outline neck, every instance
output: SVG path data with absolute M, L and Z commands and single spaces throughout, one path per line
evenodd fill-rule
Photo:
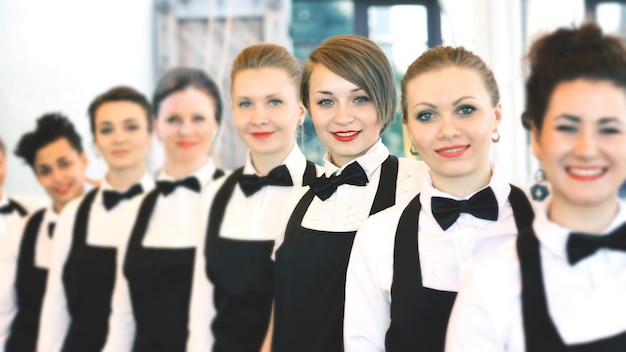
M 489 185 L 491 179 L 492 173 L 490 166 L 488 165 L 477 177 L 477 174 L 473 174 L 468 176 L 456 177 L 448 177 L 437 175 L 431 173 L 433 187 L 439 190 L 457 197 L 463 198 L 484 188 Z
M 618 211 L 619 207 L 619 202 L 617 197 L 599 205 L 582 205 L 574 204 L 560 197 L 553 195 L 549 205 L 549 212 L 548 217 L 552 222 L 576 232 L 581 232 L 595 234 L 600 234 L 610 225 Z
M 201 168 L 209 159 L 208 155 L 193 162 L 181 162 L 167 157 L 163 169 L 164 172 L 175 179 L 180 179 L 191 174 Z
M 266 176 L 271 170 L 283 163 L 291 151 L 294 145 L 287 151 L 281 151 L 276 153 L 268 154 L 255 153 L 254 151 L 250 150 L 250 157 L 253 165 L 257 173 L 262 176 Z
M 135 184 L 141 180 L 144 175 L 146 171 L 145 164 L 141 163 L 132 167 L 121 169 L 109 169 L 106 178 L 107 182 L 116 190 L 120 191 L 124 191 L 128 189 Z

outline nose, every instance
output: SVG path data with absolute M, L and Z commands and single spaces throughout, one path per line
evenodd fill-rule
M 456 125 L 453 117 L 449 116 L 441 115 L 441 125 L 439 131 L 439 138 L 444 139 L 450 139 L 458 136 L 459 132 Z
M 266 123 L 267 123 L 267 117 L 266 110 L 262 107 L 257 106 L 253 109 L 251 119 L 251 123 L 256 126 L 262 125 Z
M 577 137 L 574 152 L 576 156 L 583 157 L 592 157 L 597 150 L 596 137 L 592 130 L 589 128 L 583 128 Z
M 190 134 L 192 130 L 192 123 L 189 121 L 181 121 L 179 127 L 179 134 L 184 135 Z
M 124 133 L 118 129 L 113 132 L 113 140 L 115 143 L 119 143 L 124 141 L 125 139 L 125 133 Z
M 349 124 L 354 121 L 354 117 L 349 107 L 341 105 L 342 104 L 337 104 L 337 108 L 335 114 L 332 121 L 339 125 L 344 126 L 348 125 Z

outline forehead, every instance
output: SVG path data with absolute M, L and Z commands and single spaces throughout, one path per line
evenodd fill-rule
M 66 138 L 60 138 L 46 145 L 41 148 L 35 153 L 35 157 L 34 162 L 36 166 L 52 164 L 60 158 L 79 154 L 70 144 Z
M 488 96 L 489 93 L 485 83 L 480 73 L 473 69 L 452 66 L 422 73 L 416 76 L 409 81 L 406 86 L 408 100 L 417 99 L 430 101 L 435 100 L 455 99 L 459 96 Z
M 139 104 L 129 101 L 113 101 L 104 103 L 96 110 L 95 118 L 97 122 L 101 122 L 124 119 L 135 117 L 146 117 L 146 112 Z
M 240 71 L 235 74 L 232 84 L 232 90 L 234 94 L 247 94 L 264 95 L 264 92 L 271 91 L 281 90 L 286 88 L 290 89 L 294 89 L 293 81 L 285 69 L 276 67 L 264 67 L 260 68 L 248 68 Z
M 215 109 L 215 99 L 204 90 L 191 86 L 187 87 L 187 88 L 173 92 L 166 97 L 162 102 L 159 109 L 159 113 L 165 112 L 194 110 L 200 107 L 205 109 L 208 108 Z
M 322 90 L 331 92 L 348 91 L 365 87 L 359 87 L 355 84 L 335 73 L 322 64 L 316 64 L 312 71 L 309 86 L 311 93 L 316 93 L 317 90 Z
M 592 119 L 597 120 L 601 118 L 608 117 L 615 118 L 626 121 L 626 93 L 623 88 L 617 86 L 610 81 L 602 80 L 577 79 L 573 81 L 560 82 L 555 88 L 550 98 L 546 115 L 546 117 L 557 117 L 564 114 L 574 115 L 583 119 Z

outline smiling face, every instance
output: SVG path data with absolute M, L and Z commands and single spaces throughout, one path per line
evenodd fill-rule
M 200 167 L 208 160 L 214 136 L 217 132 L 218 124 L 216 118 L 216 108 L 214 99 L 203 91 L 194 87 L 190 87 L 183 90 L 174 92 L 165 98 L 161 103 L 155 123 L 156 132 L 165 146 L 165 162 L 164 169 L 170 173 L 183 174 L 194 171 Z
M 499 104 L 494 107 L 491 102 L 490 95 L 481 76 L 473 69 L 452 66 L 420 74 L 408 82 L 406 86 L 407 110 L 406 127 L 412 141 L 423 159 L 429 167 L 434 186 L 445 191 L 453 185 L 467 185 L 467 192 L 473 192 L 487 184 L 490 178 L 490 157 L 491 135 L 497 128 L 501 118 L 501 109 Z
M 106 161 L 110 169 L 117 171 L 139 168 L 143 170 L 145 163 L 145 157 L 151 143 L 151 135 L 148 129 L 148 117 L 144 109 L 138 104 L 128 101 L 113 101 L 102 104 L 95 113 L 95 142 L 100 153 Z
M 293 81 L 284 69 L 272 67 L 266 67 L 258 69 L 247 69 L 237 72 L 234 77 L 231 94 L 235 126 L 239 134 L 248 146 L 254 163 L 265 161 L 278 164 L 284 160 L 293 148 L 295 132 L 298 125 L 304 117 L 305 109 L 298 96 L 298 91 Z
M 541 131 L 534 128 L 531 133 L 533 152 L 541 162 L 547 178 L 552 186 L 552 203 L 572 207 L 588 206 L 595 207 L 606 207 L 607 211 L 611 211 L 615 208 L 619 188 L 626 178 L 626 101 L 626 94 L 624 90 L 607 81 L 594 81 L 580 79 L 557 84 L 550 99 Z
M 38 181 L 52 199 L 55 210 L 59 211 L 70 201 L 84 193 L 85 173 L 87 166 L 87 162 L 86 155 L 75 150 L 65 138 L 59 138 L 36 151 L 33 165 L 36 177 Z
M 310 114 L 318 136 L 324 145 L 329 149 L 333 163 L 340 167 L 354 159 L 366 153 L 380 138 L 380 123 L 376 107 L 364 89 L 337 75 L 319 63 L 313 70 L 309 84 L 309 90 Z

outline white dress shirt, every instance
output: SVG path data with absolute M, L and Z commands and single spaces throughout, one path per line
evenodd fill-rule
M 540 256 L 549 314 L 561 338 L 566 345 L 588 342 L 615 335 L 626 331 L 626 299 L 626 252 L 603 249 L 573 265 L 567 262 L 566 245 L 570 230 L 549 221 L 545 211 L 536 212 L 533 228 L 540 242 Z M 525 351 L 525 338 L 522 320 L 521 295 L 521 279 L 518 255 L 515 241 L 511 241 L 475 266 L 464 283 L 455 304 L 449 324 L 446 342 L 446 351 L 479 351 L 483 352 L 500 351 Z M 620 202 L 619 211 L 611 224 L 603 233 L 609 232 L 626 222 L 626 203 Z
M 196 192 L 185 187 L 176 187 L 172 193 L 164 197 L 163 193 L 159 195 L 149 221 L 142 244 L 144 247 L 165 248 L 194 248 L 200 235 L 204 233 L 206 225 L 201 217 L 200 208 L 202 204 L 202 194 L 212 182 L 216 168 L 212 160 L 210 160 L 197 171 L 187 176 L 195 176 L 201 184 L 201 192 Z M 122 241 L 117 253 L 117 278 L 113 294 L 112 309 L 109 331 L 109 335 L 104 351 L 113 352 L 131 351 L 134 342 L 136 327 L 127 279 L 123 273 L 123 266 L 130 234 L 127 230 L 126 237 Z M 174 181 L 172 177 L 161 171 L 156 180 L 163 180 Z M 132 200 L 138 208 L 143 200 L 143 197 Z
M 276 243 L 282 242 L 286 226 L 286 216 L 281 216 L 281 213 L 291 213 L 288 202 L 294 193 L 301 193 L 302 183 L 306 165 L 306 158 L 296 144 L 283 163 L 289 170 L 293 183 L 293 187 L 265 186 L 249 197 L 245 196 L 240 187 L 236 185 L 231 198 L 227 204 L 219 235 L 224 238 L 256 241 L 275 240 L 274 252 L 277 248 Z M 199 238 L 195 263 L 193 283 L 189 317 L 189 329 L 190 333 L 187 347 L 189 352 L 211 351 L 213 343 L 213 336 L 211 332 L 210 325 L 215 315 L 213 300 L 213 287 L 206 275 L 206 259 L 204 254 L 206 243 L 206 227 L 211 206 L 213 202 L 214 196 L 224 183 L 226 176 L 208 186 L 203 199 L 201 218 L 203 218 L 204 230 Z M 243 175 L 258 174 L 254 167 L 248 154 L 243 171 Z
M 430 175 L 424 177 L 420 195 L 421 208 L 418 227 L 419 235 L 419 253 L 424 287 L 445 291 L 457 292 L 464 277 L 474 262 L 517 234 L 512 208 L 508 199 L 511 187 L 496 166 L 492 165 L 492 175 L 489 185 L 492 189 L 498 202 L 498 221 L 493 221 L 477 218 L 470 214 L 462 213 L 454 224 L 444 232 L 431 213 L 431 197 L 436 196 L 460 200 L 433 187 Z M 345 351 L 352 352 L 385 351 L 385 335 L 390 325 L 391 286 L 393 279 L 393 271 L 395 236 L 400 216 L 406 205 L 392 207 L 371 217 L 357 233 L 352 250 L 347 273 L 344 325 Z
M 5 346 L 11 331 L 11 326 L 19 308 L 17 300 L 15 283 L 20 249 L 26 225 L 32 214 L 28 216 L 20 219 L 11 223 L 8 229 L 7 235 L 0 240 L 0 351 L 4 352 Z M 50 266 L 53 242 L 48 233 L 48 225 L 57 221 L 57 214 L 53 211 L 51 206 L 45 208 L 44 215 L 36 237 L 35 248 L 35 266 L 44 269 L 49 269 Z
M 74 226 L 78 209 L 84 198 L 84 196 L 69 202 L 62 211 L 54 233 L 54 242 L 51 267 L 48 276 L 41 317 L 38 346 L 38 352 L 57 352 L 61 350 L 71 322 L 62 278 L 66 261 L 70 252 L 74 234 Z M 136 204 L 132 200 L 140 198 L 139 194 L 131 200 L 122 200 L 113 208 L 107 211 L 103 204 L 103 190 L 114 190 L 111 185 L 104 181 L 98 190 L 90 209 L 87 227 L 87 244 L 91 246 L 116 248 L 130 230 L 135 218 L 137 210 Z M 154 181 L 150 175 L 146 174 L 139 180 L 144 192 L 149 192 L 154 186 Z
M 24 207 L 28 214 L 30 214 L 37 210 L 46 206 L 47 204 L 44 200 L 38 197 L 28 196 L 8 196 L 4 190 L 0 193 L 3 195 L 0 199 L 0 208 L 9 205 L 9 197 Z M 13 212 L 6 214 L 0 212 L 0 239 L 7 236 L 9 229 L 23 217 L 15 209 Z
M 369 181 L 366 186 L 341 185 L 331 197 L 323 201 L 317 197 L 313 199 L 302 221 L 302 227 L 321 231 L 336 232 L 357 231 L 368 217 L 379 185 L 381 170 L 381 165 L 390 154 L 387 148 L 380 139 L 376 144 L 369 149 L 365 154 L 355 159 L 364 170 Z M 421 180 L 427 173 L 427 168 L 423 162 L 405 158 L 398 158 L 399 162 L 396 193 L 396 204 L 405 204 L 417 194 Z M 329 178 L 332 174 L 340 174 L 349 164 L 339 168 L 330 161 L 329 151 L 324 157 L 324 175 Z

